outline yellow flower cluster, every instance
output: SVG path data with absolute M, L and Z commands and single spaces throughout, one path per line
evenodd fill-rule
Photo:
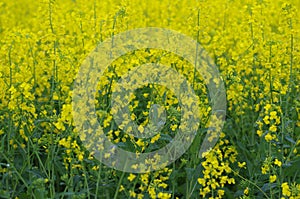
M 282 195 L 285 197 L 282 197 L 282 199 L 287 198 L 291 199 L 295 199 L 300 198 L 300 184 L 296 184 L 294 183 L 290 185 L 288 184 L 290 183 L 285 182 L 281 184 L 282 191 Z
M 167 199 L 171 198 L 171 194 L 165 191 L 168 187 L 167 183 L 172 172 L 172 170 L 167 168 L 164 169 L 153 173 L 154 174 L 148 173 L 141 174 L 137 176 L 136 174 L 129 174 L 127 178 L 129 182 L 120 186 L 119 192 L 123 192 L 126 190 L 125 187 L 128 187 L 130 197 L 135 198 L 144 198 L 145 196 L 149 196 L 149 197 L 154 199 L 158 198 L 163 199 Z
M 277 126 L 280 124 L 281 120 L 280 116 L 282 113 L 280 107 L 275 107 L 277 106 L 273 105 L 273 109 L 271 104 L 266 104 L 264 107 L 264 115 L 262 121 L 257 121 L 258 128 L 257 132 L 258 136 L 262 136 L 264 132 L 264 131 L 266 132 L 264 136 L 265 140 L 268 142 L 272 141 L 273 140 L 278 140 L 277 136 L 278 128 Z M 265 130 L 263 130 L 265 129 L 263 127 L 268 128 Z
M 214 198 L 223 198 L 225 192 L 223 189 L 226 184 L 235 184 L 235 179 L 231 176 L 232 170 L 230 166 L 232 163 L 236 162 L 237 152 L 233 146 L 229 145 L 229 140 L 225 139 L 219 142 L 216 147 L 206 154 L 205 155 L 205 159 L 202 163 L 203 169 L 202 173 L 204 177 L 198 178 L 198 182 L 201 186 L 200 190 L 200 194 L 203 198 L 209 196 L 214 196 Z M 222 134 L 222 138 L 225 136 Z

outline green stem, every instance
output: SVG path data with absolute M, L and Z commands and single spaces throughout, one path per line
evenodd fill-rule
M 231 171 L 235 172 L 233 173 L 242 179 L 255 187 L 262 193 L 263 193 L 264 196 L 268 199 L 270 199 L 266 193 L 257 185 L 253 182 L 247 179 L 242 176 L 237 172 L 233 170 Z
M 1 155 L 7 162 L 8 165 L 9 163 L 9 165 L 14 171 L 18 177 L 23 183 L 24 185 L 27 189 L 28 190 L 29 190 L 29 186 L 21 175 L 18 171 L 14 166 L 14 165 L 5 154 L 6 153 L 4 153 L 0 151 Z
M 122 180 L 123 180 L 125 173 L 126 172 L 122 172 L 122 174 L 119 181 L 115 192 L 114 199 L 117 199 L 118 195 Z

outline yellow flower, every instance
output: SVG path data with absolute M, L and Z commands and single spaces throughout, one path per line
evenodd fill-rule
M 225 193 L 225 191 L 220 189 L 220 190 L 217 191 L 219 197 L 223 196 Z
M 84 153 L 79 153 L 77 156 L 78 160 L 81 161 L 82 161 L 84 157 L 83 154 Z
M 238 166 L 241 168 L 246 168 L 246 162 L 238 162 Z
M 265 137 L 265 140 L 268 142 L 270 142 L 273 138 L 271 134 L 269 133 L 267 133 Z
M 144 131 L 144 127 L 141 125 L 138 126 L 138 131 L 141 133 L 145 132 Z
M 249 193 L 249 188 L 247 186 L 245 190 L 244 188 L 244 195 L 248 195 Z
M 155 199 L 156 197 L 156 195 L 155 188 L 151 187 L 148 187 L 148 192 L 151 198 Z
M 170 127 L 172 131 L 175 131 L 177 129 L 178 125 L 176 124 L 172 124 Z
M 152 137 L 150 142 L 153 144 L 154 143 L 158 140 L 159 140 L 160 136 L 160 133 L 158 133 L 158 134 L 153 137 Z
M 266 106 L 264 107 L 266 112 L 271 108 L 271 104 L 266 104 L 268 105 L 264 105 Z
M 148 185 L 149 181 L 149 173 L 146 173 L 141 175 L 141 180 L 144 185 Z
M 135 198 L 137 194 L 133 191 L 131 190 L 129 190 L 129 195 L 134 198 Z
M 263 119 L 264 123 L 266 124 L 270 124 L 269 117 L 270 116 L 265 116 Z
M 130 174 L 128 177 L 128 179 L 130 182 L 133 181 L 136 177 L 137 176 L 131 173 Z
M 159 187 L 165 188 L 164 189 L 168 187 L 168 184 L 164 183 L 159 183 L 158 186 Z
M 289 186 L 287 182 L 284 183 L 283 182 L 281 186 L 282 190 L 282 194 L 285 196 L 290 196 L 291 194 Z
M 276 181 L 277 177 L 276 175 L 271 175 L 269 179 L 270 183 L 272 183 Z
M 274 162 L 274 164 L 280 167 L 282 166 L 282 162 L 280 161 L 276 158 Z
M 126 189 L 124 187 L 122 184 L 119 189 L 119 192 L 121 192 Z
M 131 120 L 135 120 L 136 118 L 136 116 L 133 112 L 131 115 Z
M 141 140 L 143 139 L 138 139 L 136 142 L 137 145 L 141 147 L 145 146 L 145 143 Z
M 263 131 L 261 130 L 257 130 L 257 132 L 256 132 L 259 137 L 261 137 L 263 133 Z
M 295 148 L 293 151 L 294 154 L 297 154 L 298 152 L 299 151 Z
M 198 178 L 198 183 L 203 186 L 205 186 L 205 179 L 203 178 Z
M 235 184 L 235 179 L 233 178 L 229 178 L 231 179 L 228 179 L 227 183 L 228 181 L 228 184 Z
M 276 132 L 277 131 L 277 127 L 274 125 L 273 125 L 268 129 L 272 132 Z
M 270 169 L 271 168 L 267 165 L 263 165 L 261 169 L 262 170 L 262 174 L 266 174 Z
M 137 197 L 137 199 L 143 199 L 144 197 L 144 195 L 142 194 L 138 194 Z
M 71 147 L 70 138 L 69 136 L 68 139 L 64 138 L 59 141 L 59 145 L 64 146 L 66 148 L 70 148 Z
M 277 116 L 277 112 L 275 111 L 271 111 L 270 114 L 271 118 L 270 116 L 270 119 L 276 119 Z
M 167 193 L 163 193 L 162 192 L 158 193 L 158 196 L 156 196 L 160 199 L 167 199 L 171 198 L 171 194 Z

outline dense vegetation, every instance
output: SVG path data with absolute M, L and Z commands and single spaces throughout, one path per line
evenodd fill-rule
M 181 0 L 165 1 L 153 0 L 149 1 L 127 0 L 120 1 L 48 0 L 19 0 L 13 1 L 1 0 L 0 8 L 0 198 L 193 198 L 300 198 L 300 74 L 300 27 L 299 16 L 300 2 L 296 0 L 222 0 L 205 1 Z M 198 133 L 192 145 L 179 159 L 162 169 L 144 173 L 127 173 L 108 167 L 97 160 L 92 152 L 85 147 L 74 124 L 72 109 L 73 88 L 75 79 L 82 62 L 99 43 L 119 33 L 141 27 L 159 27 L 177 31 L 198 41 L 214 61 L 219 70 L 226 89 L 227 109 L 225 124 L 215 147 L 203 157 L 198 156 L 200 146 L 208 129 L 211 100 L 207 95 L 207 88 L 200 74 L 195 72 L 191 64 L 175 54 L 156 49 L 140 49 L 116 59 L 104 72 L 99 82 L 95 104 L 97 116 L 94 122 L 99 122 L 108 138 L 117 146 L 137 154 L 158 149 L 171 142 L 180 127 L 180 103 L 172 91 L 162 85 L 148 84 L 136 90 L 130 98 L 130 118 L 137 122 L 139 130 L 148 124 L 150 105 L 157 104 L 165 108 L 166 120 L 163 128 L 154 137 L 139 139 L 121 130 L 113 119 L 111 105 L 112 90 L 121 77 L 133 68 L 145 63 L 160 63 L 171 67 L 186 78 L 199 98 L 201 114 Z

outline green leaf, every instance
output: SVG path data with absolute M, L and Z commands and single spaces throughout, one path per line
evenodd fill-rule
M 294 177 L 298 176 L 296 175 L 300 176 L 299 167 L 300 169 L 300 159 L 293 161 L 291 161 L 283 165 L 283 171 L 285 176 Z
M 274 188 L 278 185 L 275 183 L 265 183 L 261 189 L 265 192 L 269 191 L 269 190 Z
M 293 138 L 287 135 L 285 137 L 286 140 L 293 144 L 297 144 L 296 143 L 293 139 Z

